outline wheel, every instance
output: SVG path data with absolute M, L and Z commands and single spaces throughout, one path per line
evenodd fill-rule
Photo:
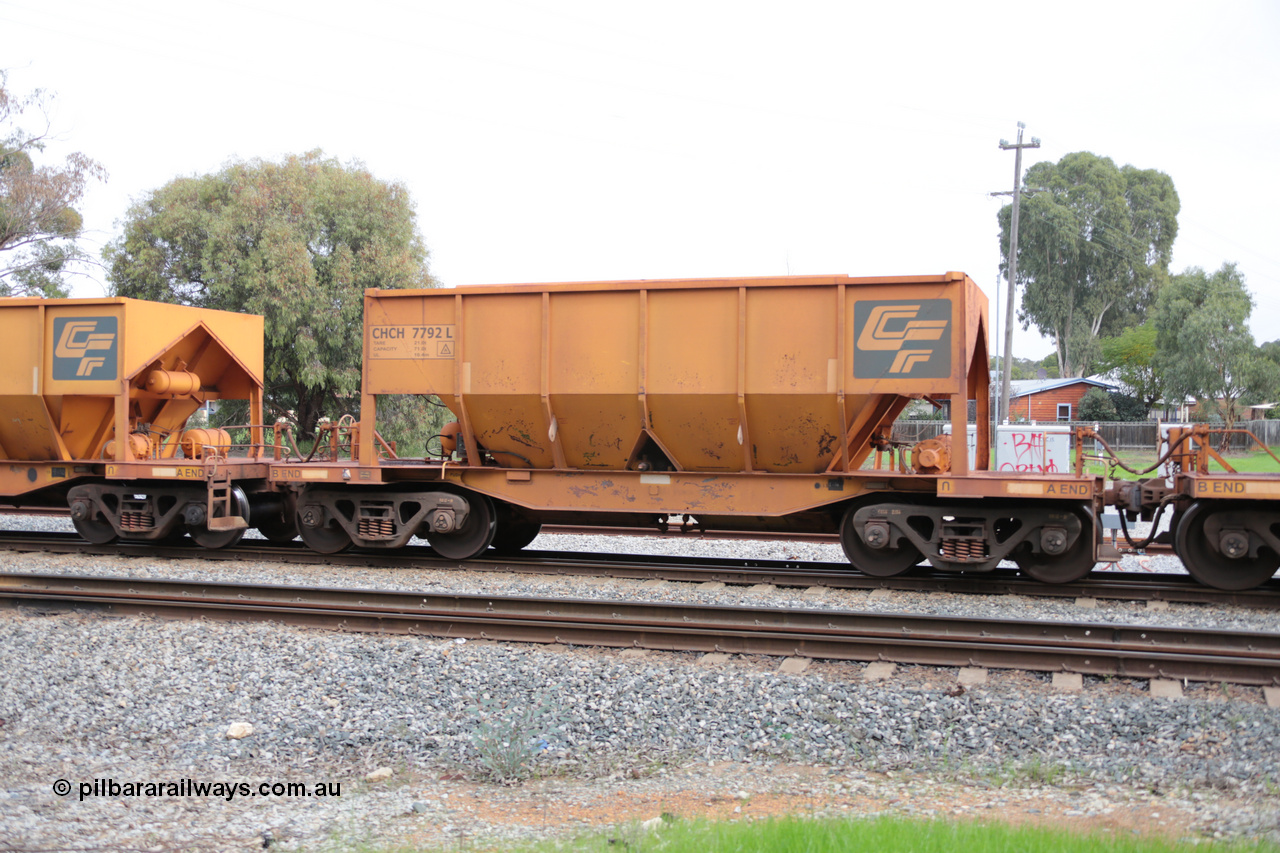
M 72 517 L 72 522 L 78 534 L 89 543 L 97 545 L 111 544 L 119 538 L 110 522 L 103 518 L 93 519 L 87 518 L 77 518 L 73 510 Z
M 199 546 L 208 549 L 219 549 L 233 546 L 241 540 L 244 534 L 245 529 L 231 530 L 211 530 L 203 526 L 192 526 L 187 529 L 190 536 Z M 235 486 L 231 490 L 235 501 L 239 516 L 248 520 L 250 509 L 248 499 L 242 488 Z M 221 512 L 227 511 L 219 505 L 215 510 Z
M 283 517 L 257 525 L 256 529 L 268 540 L 274 543 L 285 543 L 292 542 L 299 534 L 299 526 L 296 522 L 296 517 L 292 516 L 287 518 Z
M 1196 501 L 1182 514 L 1175 531 L 1175 550 L 1189 573 L 1199 582 L 1207 586 L 1230 591 L 1246 590 L 1260 585 L 1272 577 L 1280 565 L 1280 557 L 1269 550 L 1258 552 L 1256 556 L 1231 558 L 1221 552 L 1216 543 L 1221 516 L 1230 510 L 1229 506 L 1214 508 Z
M 1087 531 L 1094 527 L 1092 516 L 1078 513 L 1083 528 L 1075 543 L 1065 552 L 1058 555 L 1025 552 L 1014 554 L 1014 560 L 1021 571 L 1039 582 L 1051 584 L 1064 584 L 1079 580 L 1087 576 L 1096 564 L 1093 548 Z
M 509 509 L 499 509 L 496 530 L 491 547 L 499 553 L 507 554 L 517 552 L 529 545 L 540 534 L 541 522 L 514 515 Z
M 305 546 L 311 550 L 323 554 L 336 554 L 347 550 L 352 547 L 353 543 L 347 532 L 340 526 L 331 522 L 328 526 L 312 527 L 307 526 L 304 521 L 304 510 L 299 510 L 294 516 L 297 529 Z
M 187 532 L 180 523 L 169 533 L 164 536 L 154 540 L 150 540 L 152 544 L 170 546 L 176 545 L 185 541 L 187 537 Z
M 899 539 L 897 547 L 873 548 L 868 546 L 854 526 L 853 519 L 856 512 L 864 508 L 865 504 L 853 504 L 845 513 L 840 530 L 840 539 L 844 552 L 854 568 L 870 576 L 884 578 L 892 577 L 906 573 L 920 563 L 923 558 L 919 550 L 904 539 Z
M 460 560 L 469 559 L 483 553 L 494 540 L 496 531 L 495 512 L 492 504 L 486 496 L 469 492 L 466 496 L 470 509 L 467 519 L 462 528 L 451 533 L 443 534 L 428 531 L 425 536 L 431 548 L 438 555 L 447 559 Z

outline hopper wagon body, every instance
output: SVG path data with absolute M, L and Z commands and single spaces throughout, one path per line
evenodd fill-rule
M 189 532 L 201 543 L 214 548 L 238 539 L 252 513 L 248 496 L 270 493 L 260 427 L 252 430 L 249 448 L 233 454 L 229 432 L 188 427 L 188 421 L 204 404 L 228 400 L 247 400 L 251 422 L 262 423 L 263 322 L 261 317 L 122 298 L 50 300 L 19 298 L 0 300 L 0 338 L 6 341 L 9 361 L 0 375 L 0 501 L 12 508 L 69 508 L 78 531 L 88 540 L 104 544 L 120 536 L 159 542 Z M 259 521 L 269 527 L 269 503 L 281 525 L 293 526 L 278 498 L 257 502 Z
M 461 559 L 494 547 L 522 548 L 544 524 L 838 533 L 855 566 L 871 573 L 896 575 L 926 558 L 944 568 L 985 570 L 1010 557 L 1045 576 L 1077 573 L 1098 555 L 1094 503 L 1101 504 L 1101 480 L 1067 474 L 1008 478 L 989 473 L 989 390 L 985 296 L 966 275 L 951 273 L 935 276 L 868 278 L 833 276 L 577 283 L 366 292 L 362 412 L 357 467 L 343 472 L 348 489 L 330 481 L 305 484 L 298 499 L 301 534 L 312 548 L 397 547 L 420 531 L 441 554 Z M 377 458 L 377 398 L 387 395 L 434 395 L 456 418 L 443 439 L 448 458 L 425 464 Z M 907 449 L 891 441 L 891 424 L 917 398 L 949 406 L 953 430 L 965 436 L 971 406 L 978 425 L 975 469 L 942 438 Z

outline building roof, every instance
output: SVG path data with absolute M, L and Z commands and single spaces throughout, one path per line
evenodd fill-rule
M 1114 391 L 1118 389 L 1117 385 L 1105 381 L 1097 377 L 1071 377 L 1063 379 L 1028 380 L 1010 380 L 1010 395 L 1011 399 L 1035 394 L 1081 383 L 1102 388 L 1108 391 Z

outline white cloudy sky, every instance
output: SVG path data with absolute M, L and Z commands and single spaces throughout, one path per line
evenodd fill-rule
M 94 249 L 114 237 L 130 202 L 176 176 L 214 172 L 231 159 L 268 158 L 316 149 L 406 184 L 412 194 L 435 274 L 446 284 L 819 273 L 886 275 L 964 270 L 994 297 L 998 257 L 995 192 L 1012 187 L 1014 157 L 997 143 L 1014 137 L 1018 120 L 1044 144 L 1023 165 L 1084 150 L 1171 174 L 1183 202 L 1173 270 L 1238 261 L 1257 302 L 1252 326 L 1259 341 L 1280 338 L 1280 215 L 1272 198 L 1280 188 L 1280 3 L 1260 2 L 903 3 L 493 0 L 489 2 L 280 0 L 0 0 L 0 63 L 18 93 L 41 87 L 55 91 L 55 154 L 81 150 L 107 166 L 111 180 L 92 189 L 83 207 Z M 1042 357 L 1052 347 L 1033 333 L 1019 334 L 1015 355 Z M 76 296 L 102 295 L 101 275 L 78 284 Z

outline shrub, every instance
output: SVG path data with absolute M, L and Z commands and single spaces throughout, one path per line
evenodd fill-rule
M 1150 419 L 1148 410 L 1141 400 L 1120 392 L 1110 392 L 1109 397 L 1114 406 L 1116 413 L 1116 420 L 1128 422 L 1146 421 Z
M 1117 419 L 1117 412 L 1116 407 L 1107 392 L 1100 388 L 1093 387 L 1081 398 L 1078 408 L 1078 419 L 1085 421 L 1113 421 Z
M 527 703 L 501 703 L 491 698 L 482 698 L 478 705 L 469 709 L 479 717 L 468 737 L 478 754 L 480 775 L 492 782 L 509 785 L 531 778 L 534 773 L 534 762 L 540 754 L 548 749 L 555 730 L 564 725 L 564 714 L 543 696 Z

